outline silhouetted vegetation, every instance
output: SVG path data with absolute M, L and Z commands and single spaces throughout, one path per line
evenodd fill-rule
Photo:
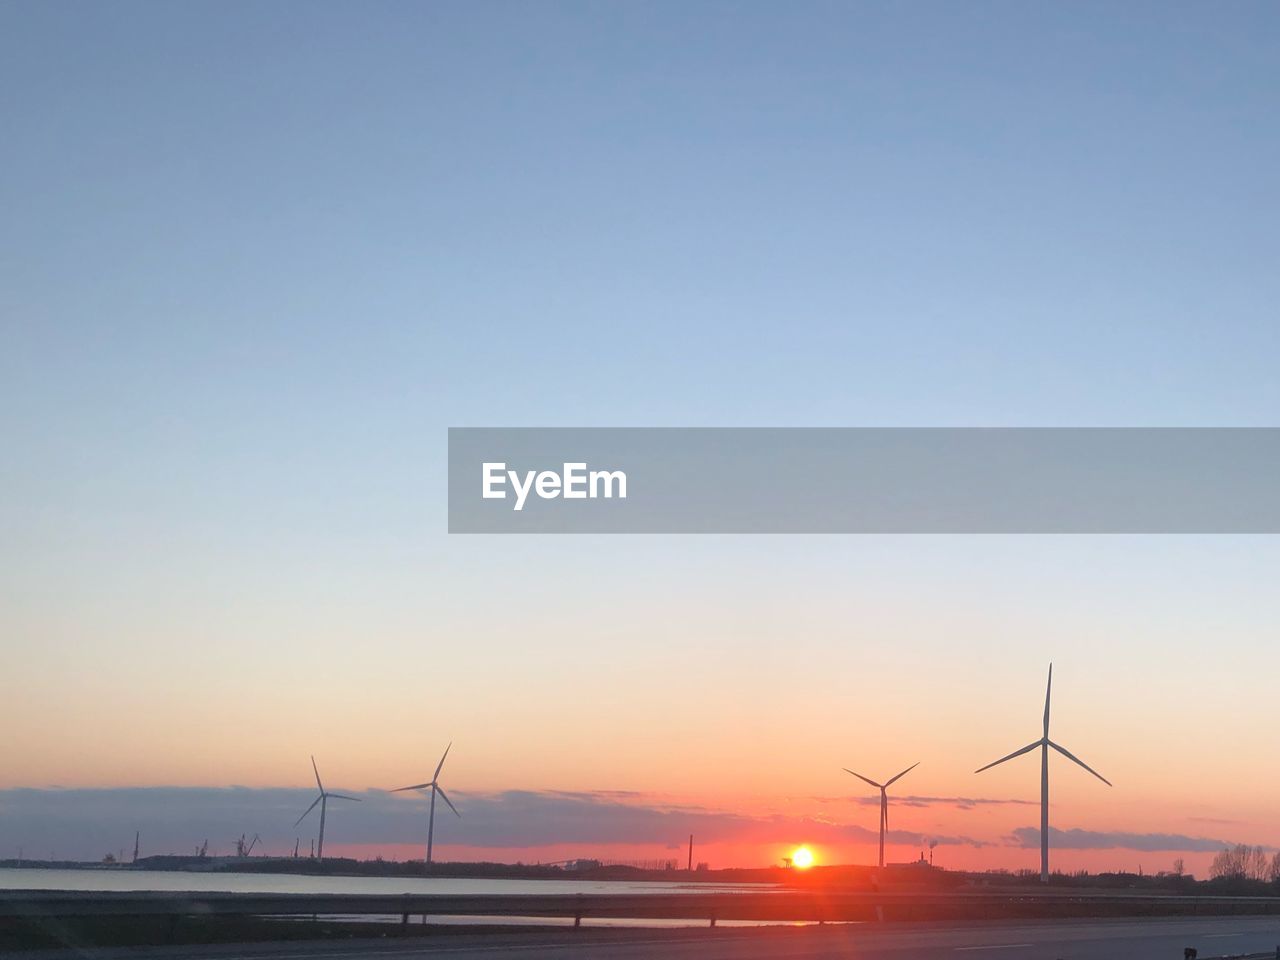
M 1210 877 L 1214 880 L 1246 880 L 1264 882 L 1275 882 L 1280 880 L 1280 852 L 1270 856 L 1263 847 L 1240 844 L 1233 847 L 1225 849 L 1215 856 L 1210 868 Z

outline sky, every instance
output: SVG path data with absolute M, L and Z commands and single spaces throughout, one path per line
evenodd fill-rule
M 910 859 L 932 837 L 951 866 L 1035 867 L 1037 779 L 1033 757 L 975 776 L 971 771 L 1038 736 L 1046 664 L 1055 661 L 1054 737 L 1115 783 L 1109 789 L 1064 761 L 1054 766 L 1053 825 L 1073 838 L 1056 863 L 1090 869 L 1204 865 L 1220 841 L 1280 846 L 1272 680 L 1279 665 L 1276 540 L 1263 536 L 465 537 L 445 534 L 448 426 L 1273 426 L 1280 406 L 1275 92 L 1280 11 L 1266 3 L 893 4 L 117 3 L 1 3 L 0 26 L 0 725 L 23 733 L 0 746 L 0 857 L 57 836 L 68 857 L 130 847 L 136 821 L 176 812 L 151 852 L 258 832 L 284 850 L 310 797 L 310 753 L 337 790 L 382 790 L 423 779 L 452 740 L 446 783 L 465 816 L 437 832 L 438 857 L 661 856 L 699 826 L 713 866 L 762 864 L 807 841 L 825 862 L 872 862 L 877 812 L 845 765 L 878 779 L 921 760 L 902 788 L 922 801 L 895 809 L 890 859 Z M 360 813 L 335 810 L 325 849 L 415 856 L 423 831 L 416 800 L 372 795 Z M 227 789 L 252 795 L 223 812 Z

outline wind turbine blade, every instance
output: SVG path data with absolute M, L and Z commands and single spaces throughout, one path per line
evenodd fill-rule
M 1103 777 L 1077 757 L 1061 746 L 1052 741 L 1048 741 L 1051 747 L 1089 772 L 1109 786 L 1113 786 L 1110 781 Z
M 327 796 L 332 799 L 350 800 L 358 802 L 362 802 L 362 798 L 358 798 L 350 796 L 333 793 L 329 793 Z
M 889 826 L 889 812 L 888 808 L 887 795 L 882 794 L 882 821 L 884 829 L 887 833 Z
M 300 824 L 321 801 L 323 799 L 323 795 L 316 798 L 303 814 L 298 819 L 295 823 L 295 827 Z
M 397 788 L 387 792 L 401 792 L 425 789 L 431 786 L 430 782 L 405 787 L 401 788 Z
M 918 762 L 910 767 L 904 770 L 886 782 L 885 786 L 886 788 L 918 766 L 920 762 Z
M 1043 745 L 1046 741 L 1042 739 L 1032 743 L 998 760 L 983 766 L 974 772 L 979 773 L 1012 759 L 1029 752 Z
M 321 793 L 323 793 L 324 789 L 320 778 L 314 757 L 312 754 L 311 759 L 318 787 Z
M 450 742 L 441 758 L 433 776 L 433 781 L 438 779 L 440 773 L 452 744 Z
M 1052 662 L 1049 666 L 1046 694 L 1043 724 L 1043 731 L 1045 739 L 1048 739 L 1050 719 L 1050 700 L 1052 680 Z
M 846 772 L 862 780 L 875 788 L 880 789 L 882 785 L 864 776 L 846 768 L 841 768 Z
M 449 799 L 444 790 L 437 785 L 436 791 L 454 813 L 459 817 L 461 816 Z

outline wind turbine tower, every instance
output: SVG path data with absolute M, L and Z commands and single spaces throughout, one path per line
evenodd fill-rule
M 885 865 L 885 841 L 888 824 L 888 811 L 887 788 L 919 765 L 917 762 L 882 784 L 870 779 L 847 768 L 842 768 L 848 773 L 860 779 L 879 790 L 881 795 L 880 812 L 879 847 L 879 868 L 883 869 Z
M 429 812 L 428 834 L 425 864 L 429 867 L 432 861 L 435 800 L 437 793 L 455 814 L 460 817 L 458 812 L 439 783 L 440 774 L 451 746 L 450 742 L 441 758 L 430 781 L 393 790 L 389 792 L 403 792 L 430 789 L 431 793 Z
M 318 804 L 320 808 L 320 815 L 318 841 L 315 850 L 315 858 L 320 862 L 323 858 L 323 848 L 328 798 L 360 802 L 360 798 L 328 792 L 324 789 L 313 755 L 311 759 L 319 792 L 319 795 L 295 823 L 295 827 L 301 823 Z
M 1053 749 L 1086 770 L 1107 785 L 1112 786 L 1110 782 L 1066 749 L 1049 738 L 1052 665 L 1050 663 L 1043 718 L 1043 734 L 1042 738 L 1014 752 L 975 771 L 979 773 L 1039 748 L 1041 752 L 1041 815 L 1040 830 L 1041 852 L 1041 881 L 1047 884 L 1049 880 L 1049 748 Z

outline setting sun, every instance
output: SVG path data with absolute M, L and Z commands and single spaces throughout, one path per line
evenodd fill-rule
M 811 850 L 807 846 L 803 846 L 796 849 L 793 853 L 791 858 L 791 862 L 794 867 L 802 869 L 808 868 L 814 864 L 814 856 Z

